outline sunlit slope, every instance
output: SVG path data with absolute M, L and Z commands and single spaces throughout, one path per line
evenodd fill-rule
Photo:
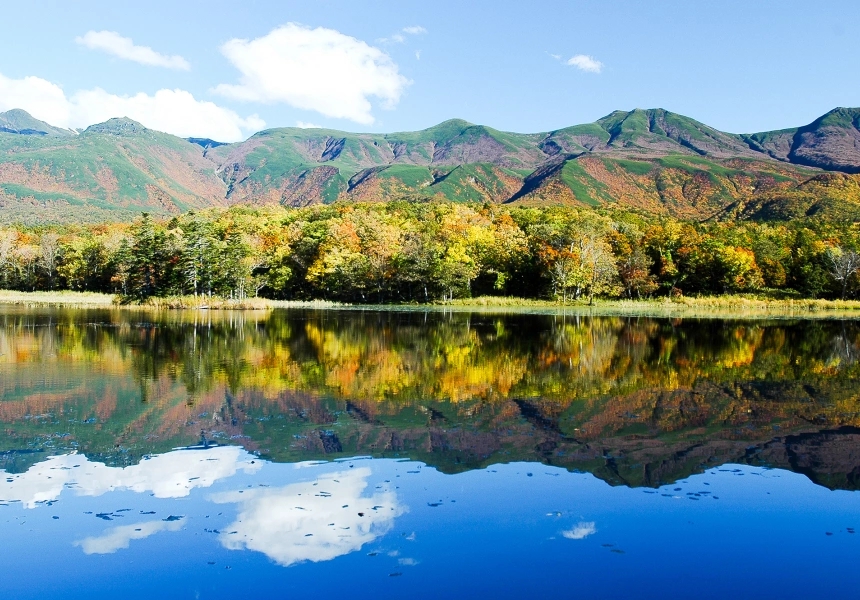
M 616 111 L 594 122 L 536 134 L 511 133 L 454 119 L 420 131 L 383 134 L 354 133 L 325 129 L 280 128 L 263 131 L 240 143 L 222 144 L 208 140 L 189 141 L 150 130 L 128 119 L 114 119 L 79 133 L 53 127 L 17 110 L 0 114 L 0 205 L 3 221 L 34 222 L 125 219 L 145 211 L 163 215 L 200 207 L 241 203 L 301 206 L 339 201 L 444 200 L 489 203 L 520 202 L 537 204 L 614 205 L 693 219 L 721 218 L 859 220 L 858 187 L 860 180 L 860 109 L 837 108 L 805 127 L 745 135 L 722 132 L 688 117 L 660 109 Z
M 285 128 L 265 131 L 240 144 L 218 147 L 206 155 L 219 164 L 219 171 L 228 186 L 229 201 L 276 202 L 291 205 L 305 205 L 344 198 L 384 200 L 400 196 L 442 197 L 467 201 L 505 201 L 519 188 L 523 176 L 547 157 L 537 146 L 539 136 L 507 133 L 457 120 L 451 120 L 422 131 L 381 135 L 348 133 L 330 130 Z M 457 167 L 465 169 L 449 179 Z
M 145 211 L 157 214 L 170 214 L 194 208 L 223 204 L 225 185 L 216 175 L 214 166 L 204 158 L 201 148 L 177 137 L 148 129 L 128 119 L 113 119 L 105 123 L 93 126 L 81 133 L 67 136 L 0 133 L 0 203 L 5 221 L 41 222 L 114 220 L 133 216 Z
M 279 129 L 262 132 L 244 143 L 219 147 L 208 153 L 229 186 L 229 201 L 274 202 L 295 206 L 339 200 L 444 199 L 464 201 L 591 205 L 612 204 L 689 218 L 734 217 L 777 219 L 810 216 L 827 219 L 854 218 L 858 211 L 855 196 L 848 192 L 857 184 L 851 179 L 839 178 L 837 189 L 814 184 L 821 171 L 792 163 L 790 157 L 766 152 L 748 136 L 724 133 L 692 119 L 660 109 L 617 111 L 593 123 L 570 127 L 551 132 L 526 135 L 503 132 L 454 119 L 423 131 L 382 135 L 354 134 L 322 129 Z
M 619 158 L 589 154 L 573 159 L 557 161 L 540 169 L 526 177 L 521 191 L 510 200 L 529 204 L 614 205 L 690 219 L 731 218 L 762 220 L 786 220 L 806 217 L 824 220 L 860 220 L 860 178 L 856 175 L 817 171 L 773 161 L 745 158 L 716 161 L 694 156 L 673 155 L 657 158 Z

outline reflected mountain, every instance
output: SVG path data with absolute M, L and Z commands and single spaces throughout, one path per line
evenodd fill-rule
M 147 455 L 198 443 L 233 445 L 280 463 L 363 455 L 413 458 L 453 474 L 499 462 L 534 461 L 592 473 L 614 485 L 658 486 L 728 462 L 792 469 L 831 489 L 860 489 L 860 325 L 852 321 L 753 320 L 739 321 L 560 315 L 506 315 L 403 311 L 156 312 L 5 309 L 0 318 L 0 467 L 19 474 L 51 454 L 74 451 L 112 467 L 134 465 Z

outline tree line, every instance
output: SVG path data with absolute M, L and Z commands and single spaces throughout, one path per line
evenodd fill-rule
M 560 207 L 532 207 L 395 201 L 387 203 L 342 203 L 302 208 L 240 207 L 192 212 L 160 221 L 146 214 L 133 223 L 0 229 L 0 288 L 29 291 L 63 289 L 117 293 L 131 302 L 154 296 L 203 295 L 239 299 L 258 296 L 275 299 L 323 299 L 361 303 L 426 302 L 481 295 L 497 295 L 570 300 L 740 293 L 765 293 L 808 298 L 857 298 L 860 294 L 860 232 L 854 224 L 809 221 L 775 222 L 691 222 L 627 210 Z

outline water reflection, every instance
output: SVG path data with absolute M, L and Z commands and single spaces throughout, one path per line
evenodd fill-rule
M 298 311 L 262 313 L 165 313 L 7 309 L 0 323 L 0 452 L 0 467 L 20 473 L 47 454 L 74 450 L 112 466 L 132 465 L 145 455 L 195 443 L 200 438 L 238 445 L 265 458 L 287 462 L 361 454 L 414 457 L 452 473 L 498 462 L 528 460 L 591 472 L 615 484 L 656 486 L 729 461 L 796 469 L 828 487 L 854 489 L 860 484 L 860 465 L 853 449 L 860 440 L 860 325 L 849 321 L 738 321 L 604 317 L 373 312 Z
M 221 543 L 230 550 L 248 549 L 263 553 L 281 565 L 287 566 L 304 561 L 320 562 L 358 550 L 392 529 L 394 519 L 402 514 L 406 508 L 399 504 L 393 491 L 380 485 L 370 496 L 364 494 L 371 471 L 366 467 L 327 474 L 313 481 L 298 483 L 275 489 L 243 490 L 216 495 L 212 499 L 218 503 L 236 503 L 239 508 L 237 517 L 220 536 Z
M 564 538 L 575 540 L 581 540 L 598 532 L 594 522 L 579 522 L 572 528 L 561 532 Z
M 700 598 L 851 596 L 853 582 L 846 576 L 857 557 L 858 492 L 831 492 L 792 472 L 737 465 L 722 466 L 654 490 L 610 486 L 593 476 L 533 463 L 515 463 L 450 475 L 413 461 L 370 459 L 294 464 L 270 463 L 245 452 L 225 458 L 223 447 L 197 451 L 177 450 L 122 469 L 73 467 L 80 455 L 51 457 L 9 483 L 30 481 L 29 489 L 7 485 L 5 497 L 17 502 L 0 502 L 0 534 L 5 577 L 0 578 L 0 594 L 5 598 L 44 598 L 61 589 L 66 598 L 277 597 L 294 590 L 324 589 L 326 593 L 364 599 L 394 594 L 427 599 L 445 596 L 529 597 L 550 595 L 569 582 L 571 564 L 576 566 L 576 591 L 583 596 L 661 598 L 677 587 L 680 574 Z M 80 495 L 77 490 L 34 497 L 31 491 L 49 489 L 58 475 L 71 472 L 65 483 L 84 483 L 94 472 L 99 482 Z M 234 464 L 204 485 L 194 486 L 200 459 Z M 107 484 L 106 472 L 114 475 L 115 484 Z
M 179 531 L 183 525 L 180 519 L 165 521 L 160 520 L 152 521 L 147 521 L 124 526 L 120 526 L 109 529 L 101 535 L 96 537 L 90 537 L 74 542 L 74 546 L 79 546 L 85 554 L 110 554 L 122 549 L 128 549 L 131 541 L 144 539 L 163 531 Z
M 252 473 L 259 469 L 259 464 L 240 447 L 222 446 L 204 452 L 192 450 L 177 451 L 145 458 L 139 464 L 126 467 L 111 467 L 78 454 L 54 456 L 33 465 L 24 473 L 7 475 L 0 483 L 0 501 L 21 503 L 30 510 L 40 504 L 58 501 L 64 492 L 81 496 L 99 496 L 112 491 L 128 490 L 139 493 L 148 493 L 157 498 L 178 498 L 188 496 L 192 489 L 210 487 L 216 481 L 230 477 L 240 471 Z

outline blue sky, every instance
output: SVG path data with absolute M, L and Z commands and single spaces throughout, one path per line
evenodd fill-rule
M 398 131 L 419 129 L 455 117 L 509 131 L 536 132 L 592 121 L 616 109 L 663 107 L 729 132 L 751 132 L 806 124 L 835 106 L 860 106 L 860 49 L 851 23 L 857 4 L 847 1 L 618 1 L 374 1 L 368 0 L 242 1 L 54 2 L 33 0 L 3 11 L 7 19 L 0 42 L 0 111 L 19 106 L 59 126 L 80 127 L 124 113 L 152 127 L 182 135 L 237 140 L 261 128 L 309 124 L 354 131 Z

